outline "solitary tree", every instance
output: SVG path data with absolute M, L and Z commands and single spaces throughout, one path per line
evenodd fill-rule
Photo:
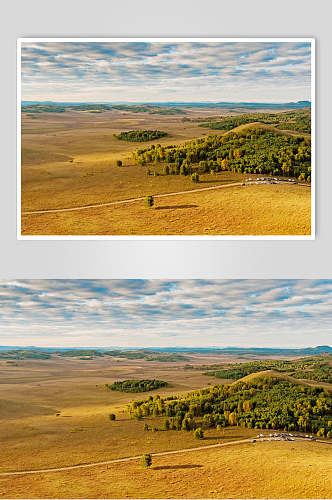
M 112 421 L 116 420 L 116 415 L 112 413 L 110 414 L 109 415 L 109 419 Z
M 141 463 L 143 468 L 147 468 L 151 466 L 152 464 L 152 459 L 151 454 L 143 454 L 141 458 Z
M 199 174 L 196 172 L 192 174 L 191 177 L 191 181 L 195 183 L 198 183 L 199 181 Z
M 152 207 L 154 204 L 154 199 L 152 195 L 148 195 L 150 196 L 146 196 L 145 201 L 145 206 L 148 207 Z
M 122 165 L 122 161 L 121 160 L 117 160 L 116 163 L 117 166 L 121 167 Z

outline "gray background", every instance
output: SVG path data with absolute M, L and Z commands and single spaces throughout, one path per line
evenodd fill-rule
M 228 278 L 332 278 L 331 250 L 332 244 L 331 218 L 332 206 L 332 171 L 330 163 L 331 137 L 331 10 L 327 0 L 279 0 L 275 2 L 264 0 L 115 0 L 95 0 L 88 2 L 73 0 L 58 0 L 52 3 L 42 0 L 14 1 L 4 3 L 2 8 L 1 51 L 2 72 L 1 83 L 1 136 L 2 140 L 0 196 L 1 237 L 0 254 L 0 278 Z M 21 37 L 49 37 L 146 37 L 150 36 L 167 37 L 236 37 L 241 36 L 302 37 L 315 37 L 317 77 L 316 98 L 317 111 L 316 174 L 316 241 L 77 241 L 17 241 L 16 236 L 16 38 Z

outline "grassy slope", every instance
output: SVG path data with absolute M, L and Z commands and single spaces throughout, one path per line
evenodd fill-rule
M 310 385 L 309 381 L 302 381 L 301 379 L 297 379 L 284 373 L 281 373 L 277 371 L 273 370 L 264 370 L 266 371 L 262 371 L 250 374 L 245 376 L 240 379 L 239 379 L 232 383 L 235 384 L 239 382 L 250 382 L 258 378 L 269 376 L 275 377 L 281 379 L 286 380 L 290 382 L 295 384 L 306 385 Z
M 308 379 L 299 379 L 286 374 L 287 373 L 281 373 L 277 371 L 273 370 L 266 370 L 250 374 L 235 381 L 231 383 L 234 385 L 240 382 L 250 382 L 258 378 L 266 376 L 271 376 L 286 380 L 294 384 L 296 384 L 314 387 L 317 386 L 326 388 L 332 390 L 332 384 L 325 382 L 320 382 Z

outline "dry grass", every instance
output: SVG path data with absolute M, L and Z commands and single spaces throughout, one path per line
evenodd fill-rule
M 254 185 L 246 187 L 233 187 L 204 192 L 183 194 L 173 197 L 156 199 L 154 208 L 146 209 L 142 201 L 118 206 L 88 209 L 83 211 L 23 216 L 23 225 L 22 234 L 68 235 L 176 235 L 310 235 L 310 189 L 299 185 Z
M 216 449 L 205 450 L 169 456 L 153 458 L 153 467 L 145 471 L 138 462 L 126 463 L 81 470 L 0 479 L 1 496 L 13 498 L 201 498 L 241 498 L 260 499 L 264 498 L 301 499 L 329 499 L 332 485 L 330 474 L 332 463 L 331 446 L 319 443 L 293 442 L 272 442 L 270 443 L 251 443 Z
M 99 114 L 76 112 L 42 114 L 33 119 L 24 115 L 22 121 L 22 211 L 28 211 L 70 207 L 102 203 L 144 196 L 148 194 L 159 194 L 193 189 L 194 185 L 187 176 L 146 176 L 147 168 L 135 165 L 131 159 L 131 152 L 151 143 L 132 143 L 116 139 L 113 134 L 136 128 L 165 130 L 170 135 L 152 143 L 176 144 L 208 134 L 220 134 L 220 131 L 203 129 L 196 122 L 183 122 L 182 117 L 150 115 L 145 113 L 135 114 L 116 110 Z M 194 195 L 181 195 L 160 201 L 156 210 L 145 211 L 140 203 L 114 207 L 56 214 L 22 216 L 22 235 L 120 235 L 161 234 L 190 235 L 212 234 L 237 235 L 310 234 L 310 189 L 297 186 L 252 186 L 248 194 L 236 188 L 215 192 L 211 191 Z M 198 187 L 216 186 L 240 181 L 245 177 L 241 174 L 225 172 L 214 176 L 204 174 Z M 198 110 L 190 109 L 187 116 L 194 118 L 198 116 L 222 114 L 220 110 Z M 119 168 L 115 165 L 117 159 L 122 159 L 124 166 Z M 155 170 L 162 171 L 159 165 Z
M 191 432 L 166 431 L 150 432 L 143 431 L 144 423 L 162 428 L 163 418 L 149 418 L 142 421 L 131 420 L 123 410 L 127 402 L 159 393 L 164 395 L 181 394 L 190 390 L 225 381 L 201 375 L 200 371 L 183 369 L 187 362 L 194 365 L 236 361 L 235 357 L 220 355 L 196 355 L 188 355 L 189 360 L 173 363 L 150 362 L 143 360 L 128 361 L 123 359 L 101 358 L 90 361 L 59 358 L 48 360 L 34 360 L 18 361 L 17 366 L 9 365 L 4 361 L 0 361 L 0 436 L 1 446 L 0 471 L 26 470 L 87 463 L 123 457 L 227 442 L 254 436 L 258 431 L 234 427 L 230 427 L 220 431 L 212 429 L 205 432 L 206 439 L 201 442 L 194 439 Z M 222 448 L 190 452 L 154 458 L 152 470 L 143 470 L 137 461 L 70 471 L 26 476 L 0 477 L 0 498 L 329 498 L 330 487 L 331 445 L 314 442 L 268 442 L 242 444 Z M 131 394 L 107 391 L 104 383 L 125 378 L 138 378 L 155 377 L 169 382 L 169 387 L 143 394 Z M 107 417 L 110 412 L 117 413 L 117 421 L 111 422 Z

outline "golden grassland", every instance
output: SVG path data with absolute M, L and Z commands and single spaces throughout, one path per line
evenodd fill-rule
M 0 479 L 0 489 L 3 497 L 9 494 L 11 498 L 170 498 L 206 498 L 295 499 L 329 499 L 331 491 L 331 475 L 332 459 L 331 446 L 322 443 L 300 442 L 287 442 L 249 443 L 227 447 L 153 458 L 152 469 L 143 469 L 138 461 L 97 467 L 82 471 L 78 470 Z
M 188 360 L 171 363 L 111 358 L 99 358 L 91 360 L 69 359 L 55 356 L 48 360 L 32 360 L 16 361 L 17 367 L 0 360 L 0 439 L 1 443 L 0 472 L 41 469 L 82 464 L 164 451 L 177 450 L 250 438 L 257 434 L 257 430 L 234 427 L 207 430 L 203 441 L 194 440 L 192 432 L 180 431 L 163 431 L 163 417 L 149 417 L 141 421 L 130 419 L 125 409 L 128 402 L 159 394 L 163 396 L 179 394 L 218 383 L 233 382 L 202 375 L 200 370 L 185 370 L 187 362 L 194 366 L 224 362 L 236 361 L 236 357 L 221 355 L 196 355 L 188 355 Z M 143 470 L 139 461 L 66 471 L 29 475 L 0 477 L 0 497 L 5 498 L 328 498 L 332 449 L 328 444 L 315 442 L 269 442 L 240 444 L 214 449 L 185 452 L 175 455 L 154 457 L 152 469 Z M 125 378 L 157 378 L 169 382 L 168 387 L 142 394 L 124 393 L 106 390 L 105 384 Z M 143 430 L 144 423 L 160 428 L 157 432 Z M 117 419 L 111 422 L 108 417 L 109 413 L 116 413 Z
M 175 196 L 155 199 L 155 207 L 147 209 L 142 201 L 133 202 L 129 204 L 87 209 L 80 211 L 29 215 L 23 217 L 22 234 L 68 235 L 191 235 L 309 235 L 311 230 L 311 216 L 310 187 L 296 185 L 255 185 L 243 187 L 227 187 L 211 191 L 183 194 Z
M 134 164 L 130 154 L 135 150 L 152 144 L 178 144 L 204 135 L 220 134 L 220 131 L 200 128 L 198 122 L 182 122 L 182 116 L 165 116 L 115 111 L 96 114 L 71 111 L 64 113 L 44 113 L 33 119 L 24 113 L 22 119 L 22 212 L 73 207 L 116 201 L 145 196 L 192 190 L 196 188 L 219 186 L 242 181 L 246 175 L 223 171 L 217 175 L 202 174 L 199 184 L 193 184 L 188 176 L 147 176 L 148 165 L 143 167 Z M 252 186 L 246 191 L 233 187 L 212 191 L 182 194 L 158 200 L 155 210 L 145 211 L 142 201 L 125 205 L 73 212 L 22 216 L 22 235 L 139 235 L 143 234 L 188 235 L 263 235 L 310 234 L 310 188 L 301 186 Z M 117 140 L 113 134 L 136 128 L 164 130 L 169 133 L 167 137 L 145 143 L 135 143 Z M 198 110 L 190 109 L 186 116 L 193 118 L 200 116 L 216 115 L 216 110 Z M 123 167 L 117 167 L 115 162 L 122 159 Z M 161 165 L 151 169 L 162 173 Z

